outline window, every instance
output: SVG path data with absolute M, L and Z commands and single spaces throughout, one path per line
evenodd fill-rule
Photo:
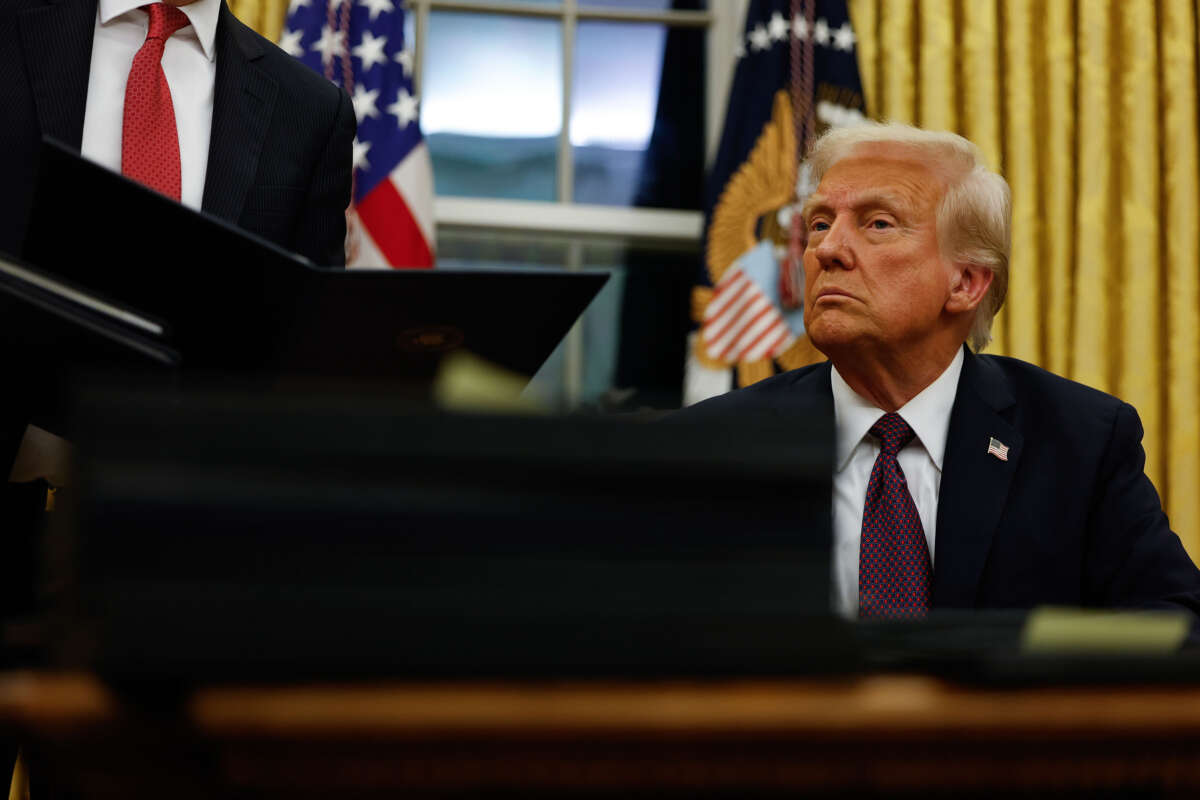
M 689 286 L 700 264 L 701 203 L 705 157 L 714 153 L 744 4 L 730 0 L 408 0 L 417 50 L 417 81 L 423 129 L 434 161 L 440 265 L 464 267 L 603 269 L 612 275 L 608 285 L 534 381 L 530 391 L 558 407 L 611 403 L 630 388 L 645 393 L 655 405 L 671 405 L 681 379 Z

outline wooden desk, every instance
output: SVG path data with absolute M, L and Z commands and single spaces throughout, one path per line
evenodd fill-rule
M 1200 788 L 1200 688 L 1076 688 L 975 690 L 921 677 L 882 676 L 842 682 L 567 684 L 450 684 L 201 689 L 168 702 L 129 702 L 87 676 L 24 673 L 0 677 L 0 725 L 20 732 L 40 752 L 41 766 L 88 796 L 199 796 L 377 797 L 382 793 L 497 789 L 554 792 L 584 787 L 623 793 L 633 789 L 680 789 L 690 795 L 708 790 L 914 790 L 930 786 L 962 792 L 974 789 L 1160 787 L 1187 795 Z

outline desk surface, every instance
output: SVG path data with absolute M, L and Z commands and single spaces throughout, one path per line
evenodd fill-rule
M 857 788 L 1103 787 L 1142 785 L 1200 788 L 1200 687 L 1104 687 L 989 690 L 961 687 L 931 678 L 887 675 L 836 682 L 486 683 L 203 688 L 175 698 L 168 707 L 128 700 L 87 675 L 18 673 L 0 677 L 0 725 L 28 737 L 94 785 L 98 769 L 112 786 L 146 768 L 147 741 L 165 765 L 185 749 L 201 783 L 269 795 L 306 789 L 364 795 L 381 789 L 576 788 L 794 789 L 798 787 Z

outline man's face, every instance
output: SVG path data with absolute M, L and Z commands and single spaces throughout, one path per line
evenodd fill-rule
M 936 227 L 936 211 L 946 187 L 942 179 L 907 148 L 896 145 L 866 145 L 827 171 L 806 207 L 807 245 L 804 254 L 806 286 L 804 313 L 806 329 L 813 343 L 828 355 L 910 350 L 944 333 L 950 322 L 942 315 L 951 292 L 954 270 L 940 252 Z

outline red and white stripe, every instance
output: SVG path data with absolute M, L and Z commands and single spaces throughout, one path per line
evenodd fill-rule
M 739 269 L 728 269 L 715 288 L 715 292 L 705 311 L 701 335 L 705 352 L 711 359 L 728 364 L 778 357 L 795 341 L 795 337 L 777 309 L 759 287 Z
M 365 196 L 356 208 L 360 223 L 357 227 L 358 238 L 356 256 L 348 266 L 357 267 L 431 268 L 434 264 L 435 242 L 434 208 L 434 187 L 431 157 L 423 141 L 411 150 L 390 174 Z

